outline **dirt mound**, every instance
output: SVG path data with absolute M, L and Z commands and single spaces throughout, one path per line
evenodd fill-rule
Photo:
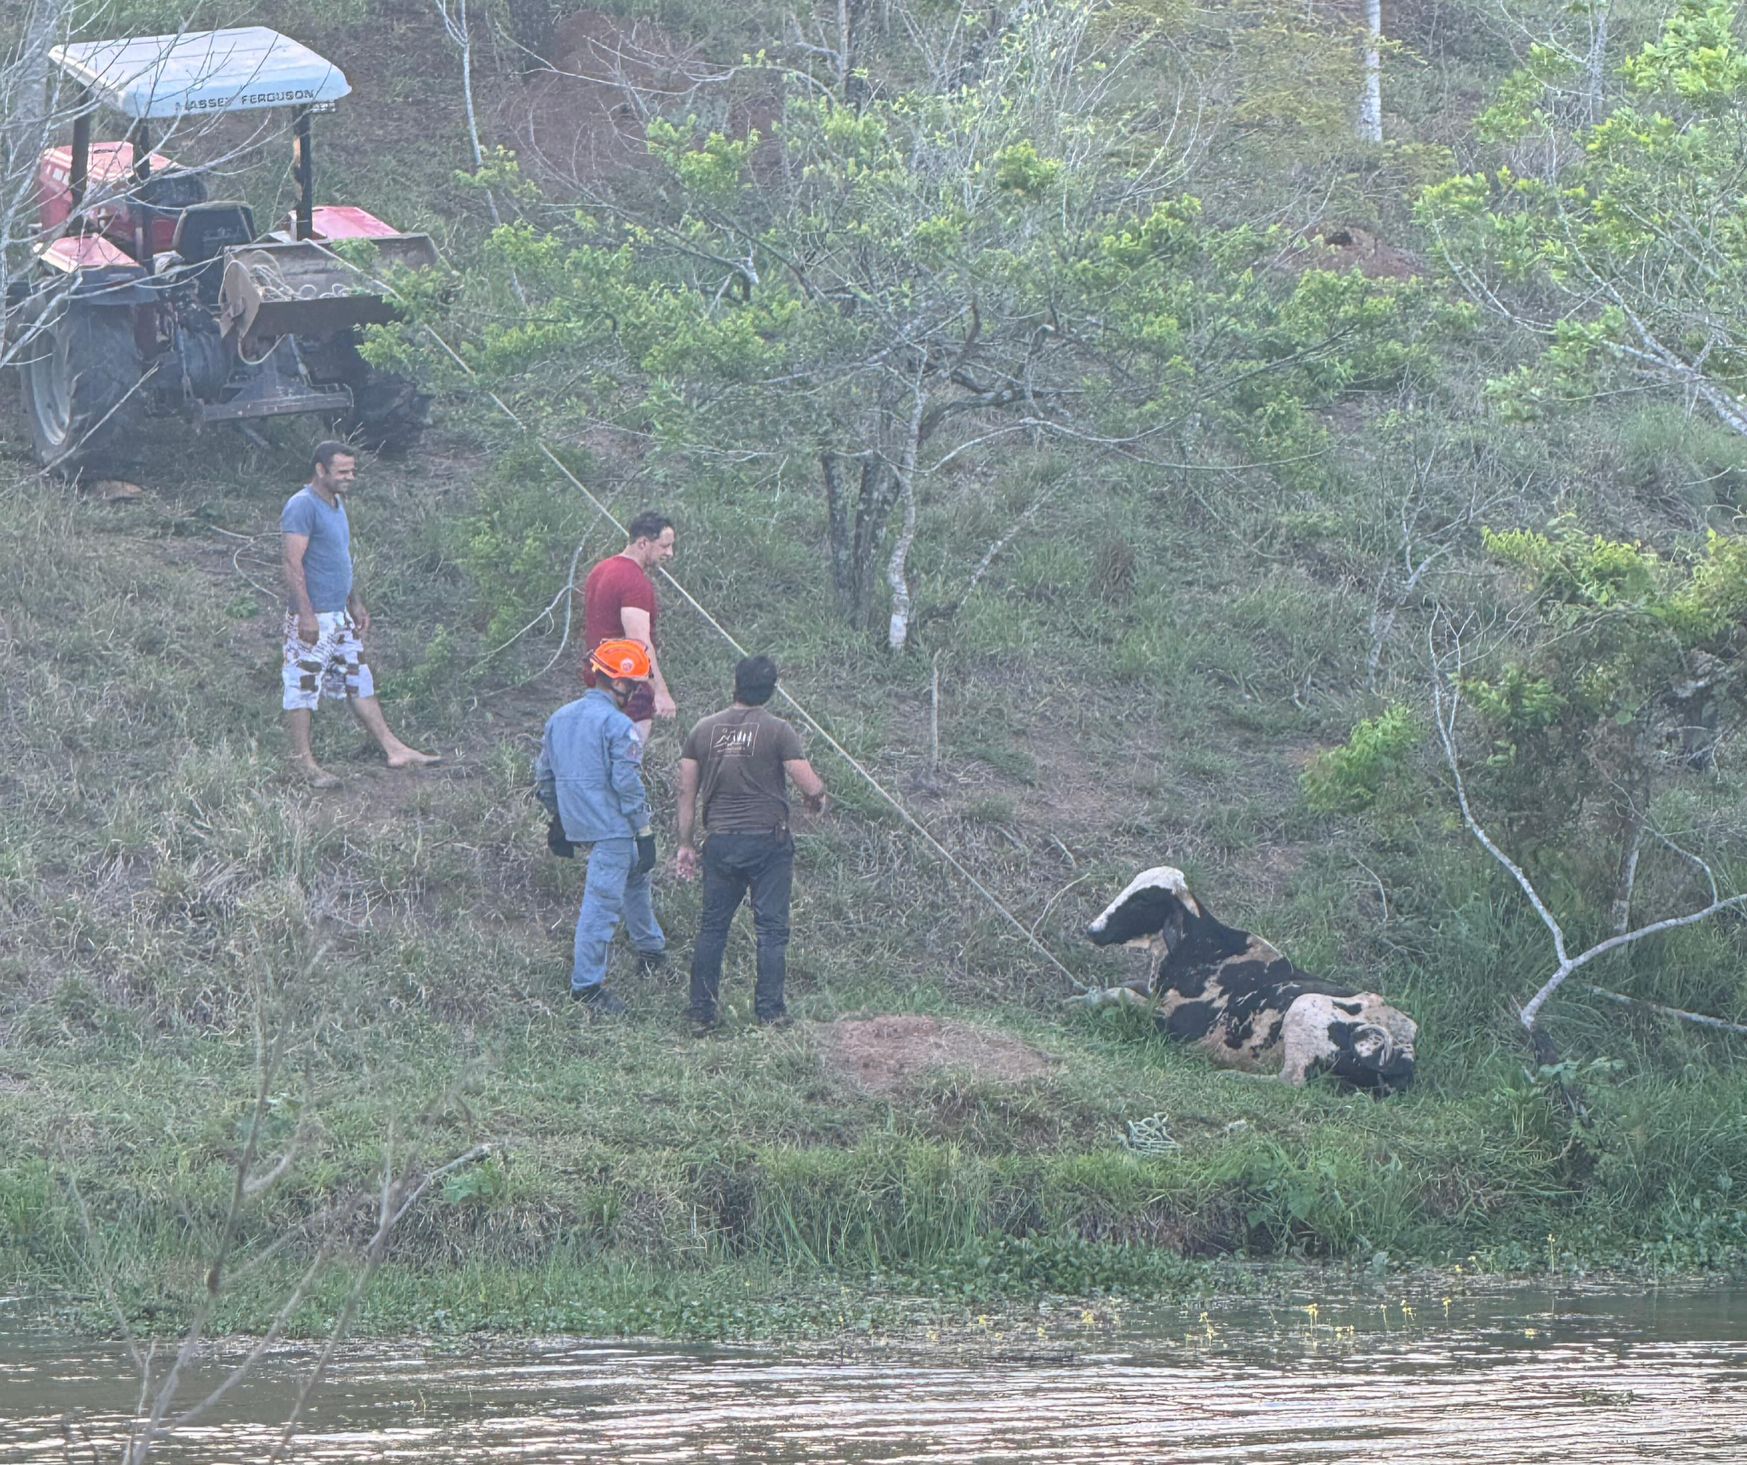
M 889 1015 L 862 1019 L 844 1019 L 823 1026 L 821 1033 L 828 1069 L 858 1086 L 879 1094 L 894 1094 L 925 1074 L 942 1070 L 969 1071 L 974 1077 L 1015 1082 L 1045 1074 L 1055 1060 L 1019 1040 L 954 1021 L 907 1015 Z
M 1365 228 L 1336 223 L 1325 222 L 1312 227 L 1285 257 L 1283 263 L 1296 270 L 1319 269 L 1346 272 L 1356 268 L 1367 277 L 1408 280 L 1424 273 L 1423 265 L 1416 257 L 1396 247 Z

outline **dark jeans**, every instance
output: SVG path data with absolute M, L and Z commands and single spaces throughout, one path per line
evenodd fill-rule
M 756 967 L 755 1014 L 765 1022 L 784 1015 L 784 989 L 794 851 L 793 839 L 785 833 L 722 833 L 709 835 L 702 853 L 703 886 L 701 919 L 691 964 L 690 1007 L 692 1017 L 712 1022 L 718 1015 L 718 998 L 724 952 L 731 922 L 743 899 L 750 893 L 756 937 Z

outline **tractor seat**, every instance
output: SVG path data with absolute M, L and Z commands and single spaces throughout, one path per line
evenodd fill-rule
M 248 205 L 232 201 L 211 201 L 188 207 L 180 214 L 172 240 L 172 250 L 187 264 L 203 263 L 214 258 L 228 246 L 250 243 L 255 237 L 254 217 Z
M 216 308 L 222 283 L 222 251 L 228 247 L 248 243 L 255 238 L 254 216 L 248 205 L 234 201 L 211 201 L 190 206 L 180 213 L 172 240 L 172 268 L 178 267 L 190 273 L 203 302 Z

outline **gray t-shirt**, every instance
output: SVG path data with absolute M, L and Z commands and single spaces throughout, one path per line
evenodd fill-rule
M 282 532 L 307 536 L 309 541 L 304 560 L 304 572 L 312 609 L 319 613 L 345 610 L 353 584 L 349 526 L 344 506 L 337 502 L 332 508 L 307 485 L 287 501 L 281 519 Z

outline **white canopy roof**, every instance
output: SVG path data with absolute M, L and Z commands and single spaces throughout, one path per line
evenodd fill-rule
M 253 26 L 110 41 L 84 42 L 54 47 L 50 57 L 72 78 L 84 84 L 104 104 L 132 118 L 153 118 L 333 102 L 350 93 L 349 83 L 338 68 L 302 44 L 266 27 Z

